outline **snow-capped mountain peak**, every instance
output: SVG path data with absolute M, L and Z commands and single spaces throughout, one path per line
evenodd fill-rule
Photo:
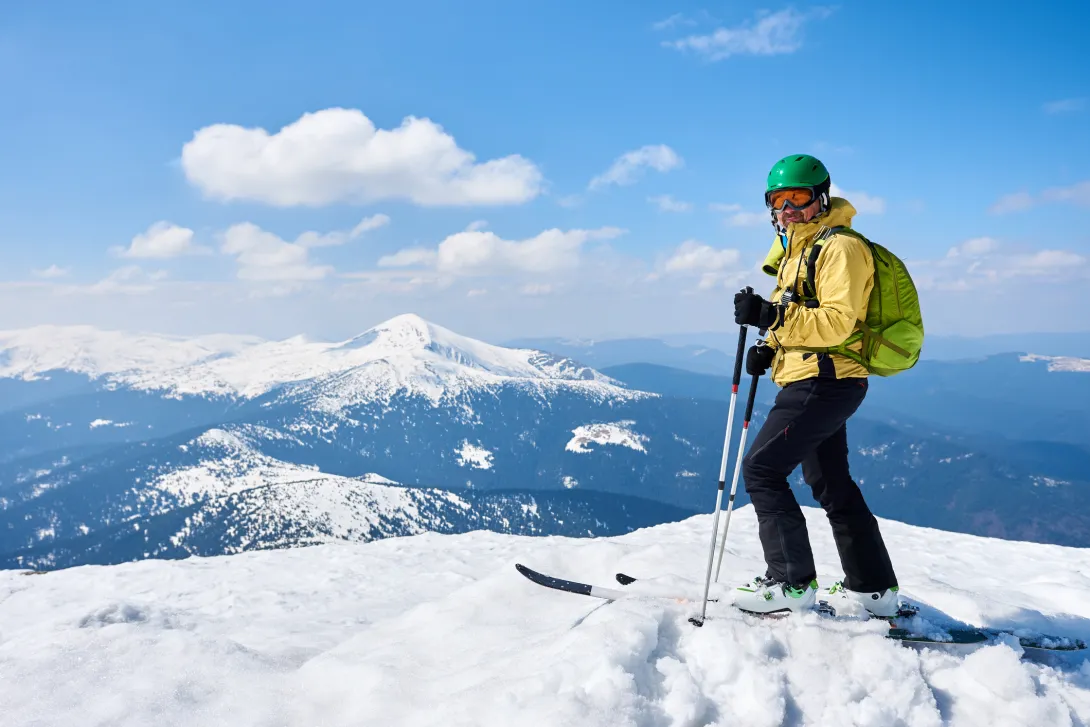
M 311 408 L 331 412 L 372 401 L 386 401 L 398 394 L 423 396 L 434 404 L 455 399 L 468 392 L 488 390 L 510 385 L 534 388 L 544 393 L 574 388 L 597 398 L 629 398 L 643 394 L 627 390 L 617 382 L 572 360 L 531 349 L 513 349 L 492 345 L 461 335 L 411 314 L 404 314 L 386 321 L 335 347 L 332 353 L 353 361 L 356 365 L 288 388 L 285 396 L 306 402 Z
M 105 331 L 89 327 L 41 327 L 19 331 L 0 331 L 0 378 L 34 379 L 53 371 L 68 371 L 139 390 L 160 391 L 170 395 L 206 395 L 257 397 L 289 384 L 319 383 L 355 392 L 350 398 L 358 403 L 359 396 L 388 400 L 395 392 L 423 393 L 434 401 L 481 385 L 515 381 L 578 382 L 604 396 L 630 396 L 617 382 L 571 360 L 533 350 L 503 348 L 463 336 L 410 313 L 390 319 L 345 342 L 316 342 L 299 335 L 282 341 L 267 341 L 256 337 L 218 335 L 193 338 Z

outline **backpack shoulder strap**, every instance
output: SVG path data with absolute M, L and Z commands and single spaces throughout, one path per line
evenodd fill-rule
M 806 262 L 807 279 L 803 284 L 803 294 L 810 298 L 816 298 L 816 264 L 824 243 L 832 236 L 838 234 L 844 234 L 858 239 L 869 247 L 871 243 L 866 237 L 848 226 L 837 226 L 832 228 L 828 228 L 816 237 Z

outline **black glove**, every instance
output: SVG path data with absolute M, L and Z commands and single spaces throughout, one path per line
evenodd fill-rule
M 761 376 L 767 372 L 775 356 L 775 349 L 770 346 L 764 345 L 760 346 L 754 345 L 749 348 L 746 358 L 746 370 L 749 375 Z
M 739 325 L 757 326 L 760 330 L 772 327 L 777 322 L 779 314 L 778 306 L 765 300 L 760 296 L 752 292 L 742 291 L 735 295 L 734 299 L 735 309 L 735 322 Z

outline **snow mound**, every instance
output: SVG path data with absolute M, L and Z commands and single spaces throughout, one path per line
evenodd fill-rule
M 287 384 L 314 381 L 311 386 L 294 390 L 296 395 L 309 398 L 317 409 L 334 412 L 361 402 L 387 401 L 397 393 L 419 394 L 437 403 L 465 392 L 516 384 L 547 394 L 562 389 L 577 390 L 600 399 L 652 396 L 630 391 L 603 374 L 568 359 L 529 349 L 511 349 L 492 345 L 460 335 L 411 314 L 397 316 L 345 342 L 312 342 L 301 336 L 274 343 L 249 336 L 207 336 L 193 339 L 98 330 L 90 327 L 41 327 L 17 331 L 0 331 L 0 378 L 34 379 L 62 369 L 123 386 L 175 396 L 192 395 L 258 397 Z
M 646 454 L 644 443 L 649 441 L 649 437 L 635 432 L 630 428 L 637 424 L 633 421 L 622 421 L 620 422 L 584 425 L 572 430 L 573 436 L 564 448 L 568 451 L 578 453 L 587 453 L 594 451 L 587 446 L 590 444 L 623 446 Z
M 702 591 L 710 515 L 608 539 L 532 538 L 477 532 L 455 536 L 425 534 L 361 544 L 336 543 L 307 548 L 175 561 L 146 561 L 111 567 L 83 567 L 28 577 L 14 571 L 0 571 L 0 701 L 10 724 L 209 725 L 321 724 L 335 726 L 684 725 L 813 726 L 1074 725 L 1090 723 L 1090 662 L 1051 667 L 1020 660 L 1017 643 L 985 646 L 969 654 L 910 649 L 882 637 L 880 623 L 820 620 L 815 616 L 760 621 L 714 603 L 700 630 L 686 622 L 695 606 L 663 599 L 635 598 L 609 603 L 541 588 L 519 576 L 512 565 L 521 561 L 547 573 L 612 586 L 616 570 L 642 577 L 632 588 L 667 588 L 697 595 Z M 1090 583 L 1074 574 L 1090 572 L 1090 551 L 953 534 L 880 521 L 906 593 L 960 619 L 984 625 L 1023 626 L 1084 638 L 1090 633 Z M 763 570 L 754 513 L 748 505 L 734 513 L 722 584 L 740 582 Z M 823 585 L 842 575 L 823 512 L 805 507 Z

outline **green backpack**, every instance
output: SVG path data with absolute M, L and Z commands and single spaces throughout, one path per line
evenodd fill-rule
M 875 269 L 874 284 L 870 297 L 865 321 L 857 323 L 856 329 L 845 342 L 836 347 L 808 350 L 842 355 L 863 365 L 871 374 L 886 377 L 895 375 L 911 368 L 918 362 L 924 338 L 924 329 L 917 290 L 903 261 L 883 246 L 873 242 L 849 227 L 834 227 L 816 239 L 807 261 L 807 278 L 802 287 L 807 306 L 817 305 L 813 284 L 817 260 L 824 242 L 832 234 L 847 234 L 864 242 L 871 250 Z M 862 340 L 861 352 L 857 353 L 848 347 Z

